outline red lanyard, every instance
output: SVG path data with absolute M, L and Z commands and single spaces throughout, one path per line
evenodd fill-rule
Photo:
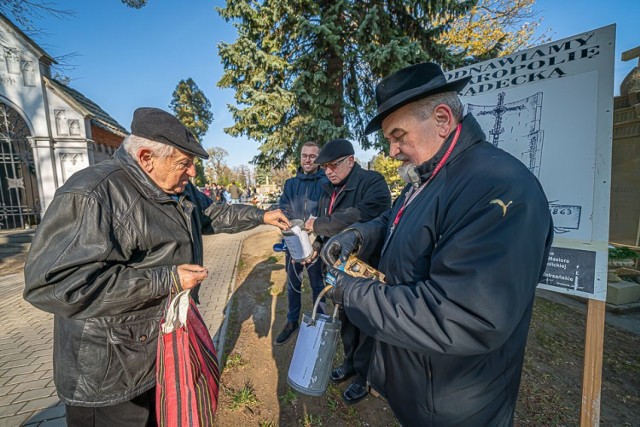
M 336 194 L 336 190 L 334 189 L 331 197 L 330 204 L 328 211 L 329 216 L 332 213 L 335 201 L 344 189 L 346 186 L 346 184 L 341 187 L 340 192 L 339 190 Z
M 406 208 L 415 198 L 433 179 L 442 168 L 453 150 L 458 140 L 461 130 L 461 124 L 458 124 L 456 128 L 455 134 L 451 144 L 440 161 L 439 161 L 429 179 L 424 183 L 420 187 L 417 191 L 413 192 L 413 188 L 406 194 L 404 203 L 403 204 L 397 213 L 390 231 L 393 232 L 403 215 Z
M 423 184 L 421 185 L 419 189 L 409 196 L 409 194 L 405 197 L 405 201 L 399 210 L 393 222 L 393 228 L 395 228 L 403 215 L 406 208 L 415 198 L 433 179 L 442 168 L 453 150 L 456 144 L 461 131 L 461 124 L 457 124 L 456 131 L 454 137 L 451 144 L 445 153 L 443 157 L 438 163 L 435 168 L 428 180 Z

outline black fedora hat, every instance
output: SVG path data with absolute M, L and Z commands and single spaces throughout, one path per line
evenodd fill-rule
M 365 134 L 369 134 L 380 129 L 382 121 L 390 114 L 401 107 L 411 102 L 427 96 L 450 91 L 460 92 L 472 77 L 470 76 L 448 82 L 440 66 L 434 63 L 420 63 L 402 69 L 383 79 L 376 87 L 376 100 L 378 108 L 378 113 L 368 124 L 365 129 Z

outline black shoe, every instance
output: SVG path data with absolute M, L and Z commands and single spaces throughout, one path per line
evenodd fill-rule
M 342 395 L 342 397 L 346 404 L 353 404 L 357 403 L 366 397 L 368 393 L 366 387 L 362 385 L 356 380 L 346 388 Z
M 282 345 L 286 343 L 292 336 L 294 332 L 298 330 L 299 326 L 298 322 L 287 322 L 284 328 L 281 332 L 277 337 L 274 343 L 276 345 Z
M 336 384 L 344 382 L 355 374 L 355 372 L 351 371 L 347 371 L 342 367 L 344 366 L 339 366 L 332 371 L 331 376 L 330 375 L 331 382 Z

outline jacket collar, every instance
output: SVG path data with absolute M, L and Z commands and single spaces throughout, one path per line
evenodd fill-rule
M 457 143 L 447 160 L 447 164 L 454 160 L 458 156 L 472 146 L 484 140 L 485 136 L 480 126 L 472 114 L 467 114 L 463 119 L 461 132 Z M 455 132 L 451 132 L 440 149 L 438 151 L 435 156 L 416 167 L 421 178 L 421 183 L 429 179 L 439 161 L 442 159 L 453 140 Z
M 122 168 L 129 176 L 133 185 L 137 187 L 142 195 L 146 198 L 160 202 L 171 201 L 171 197 L 159 188 L 141 168 L 138 164 L 121 145 L 115 152 L 114 157 L 120 164 Z
M 302 180 L 315 180 L 323 178 L 325 175 L 325 173 L 319 166 L 316 172 L 307 174 L 301 169 L 303 168 L 299 166 L 297 170 L 297 178 L 301 179 Z

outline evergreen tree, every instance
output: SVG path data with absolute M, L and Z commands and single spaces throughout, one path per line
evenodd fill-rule
M 407 0 L 278 0 L 257 2 L 250 0 L 227 0 L 226 7 L 217 9 L 226 21 L 234 21 L 239 36 L 234 43 L 219 43 L 219 52 L 226 72 L 217 85 L 223 88 L 234 88 L 237 106 L 229 106 L 236 124 L 224 130 L 232 136 L 244 135 L 261 143 L 260 153 L 253 161 L 260 165 L 282 165 L 297 152 L 300 145 L 309 140 L 325 141 L 338 137 L 347 137 L 357 141 L 365 148 L 384 148 L 384 141 L 379 137 L 372 142 L 362 134 L 367 121 L 375 112 L 374 88 L 379 79 L 407 65 L 425 61 L 435 61 L 448 70 L 463 65 L 469 60 L 466 53 L 451 50 L 439 39 L 457 17 L 464 15 L 476 4 L 477 0 L 425 1 Z
M 213 115 L 210 110 L 212 105 L 202 90 L 201 91 L 191 77 L 186 80 L 181 80 L 178 84 L 172 95 L 170 107 L 177 117 L 193 134 L 200 141 L 207 131 L 213 120 Z M 200 158 L 196 158 L 195 162 L 196 170 L 196 176 L 193 183 L 198 186 L 205 186 L 206 180 L 204 166 Z

